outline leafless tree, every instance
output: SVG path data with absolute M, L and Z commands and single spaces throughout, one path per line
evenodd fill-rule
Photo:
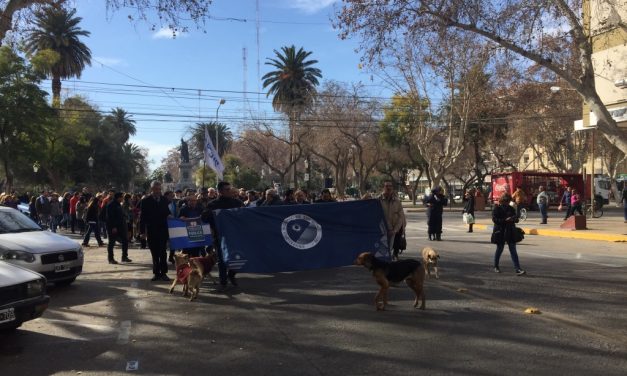
M 417 36 L 432 35 L 442 37 L 442 43 L 448 36 L 447 30 L 456 30 L 466 34 L 480 36 L 488 46 L 499 49 L 511 59 L 521 57 L 554 73 L 579 93 L 599 120 L 597 126 L 610 143 L 627 155 L 627 135 L 620 130 L 596 91 L 594 67 L 592 57 L 594 40 L 590 36 L 591 19 L 583 19 L 580 15 L 584 13 L 581 0 L 530 1 L 518 0 L 503 2 L 467 0 L 380 0 L 376 1 L 346 0 L 337 15 L 336 25 L 341 31 L 340 36 L 344 38 L 355 35 L 361 36 L 366 59 L 370 62 L 377 62 L 383 52 L 405 48 L 407 40 Z M 610 9 L 606 20 L 595 20 L 613 24 L 608 26 L 623 28 L 625 24 L 615 4 L 605 1 Z M 576 46 L 576 66 L 567 65 L 571 58 L 569 46 Z M 435 44 L 424 52 L 429 55 L 438 52 L 439 46 Z

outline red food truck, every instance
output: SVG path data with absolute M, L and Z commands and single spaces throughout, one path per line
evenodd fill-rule
M 539 186 L 544 186 L 549 198 L 549 205 L 559 205 L 563 193 L 568 186 L 577 189 L 578 193 L 583 193 L 586 199 L 590 198 L 589 190 L 585 190 L 583 175 L 572 173 L 550 173 L 531 171 L 524 171 L 520 172 L 513 172 L 492 174 L 492 190 L 489 197 L 492 203 L 497 203 L 503 193 L 513 194 L 516 189 L 520 187 L 524 191 L 526 198 L 525 206 L 532 208 L 537 208 L 535 199 L 538 193 Z

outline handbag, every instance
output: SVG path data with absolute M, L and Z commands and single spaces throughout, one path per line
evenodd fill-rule
M 524 238 L 525 233 L 523 229 L 515 226 L 513 236 L 514 234 L 514 241 L 517 243 L 521 242 Z
M 494 230 L 491 236 L 491 243 L 494 244 L 498 244 L 502 237 L 501 232 L 501 230 Z
M 474 224 L 475 222 L 475 220 L 472 214 L 468 213 L 463 213 L 462 218 L 464 224 Z
M 395 235 L 393 245 L 393 249 L 404 250 L 407 248 L 407 243 L 404 230 L 402 227 Z

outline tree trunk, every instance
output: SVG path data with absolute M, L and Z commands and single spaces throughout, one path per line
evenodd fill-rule
M 12 191 L 13 187 L 13 176 L 9 168 L 8 158 L 3 158 L 4 160 L 3 162 L 5 171 L 6 183 L 6 187 L 5 192 L 9 193 Z
M 54 108 L 60 108 L 61 104 L 61 100 L 60 96 L 61 90 L 61 81 L 60 76 L 59 76 L 55 74 L 52 79 L 52 86 L 53 98 L 52 103 Z

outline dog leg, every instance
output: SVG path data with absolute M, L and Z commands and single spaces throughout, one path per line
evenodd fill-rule
M 436 279 L 439 279 L 438 267 L 436 266 L 434 266 L 435 276 Z
M 430 277 L 430 271 L 428 262 L 423 262 L 424 270 L 428 277 L 429 279 Z
M 172 294 L 176 285 L 177 285 L 177 280 L 178 279 L 174 278 L 173 282 L 169 290 L 169 293 Z
M 414 308 L 418 307 L 419 298 L 421 300 L 421 304 L 419 309 L 424 310 L 425 308 L 425 304 L 424 281 L 425 277 L 424 270 L 418 268 L 411 277 L 406 280 L 407 285 L 414 291 L 415 295 Z

